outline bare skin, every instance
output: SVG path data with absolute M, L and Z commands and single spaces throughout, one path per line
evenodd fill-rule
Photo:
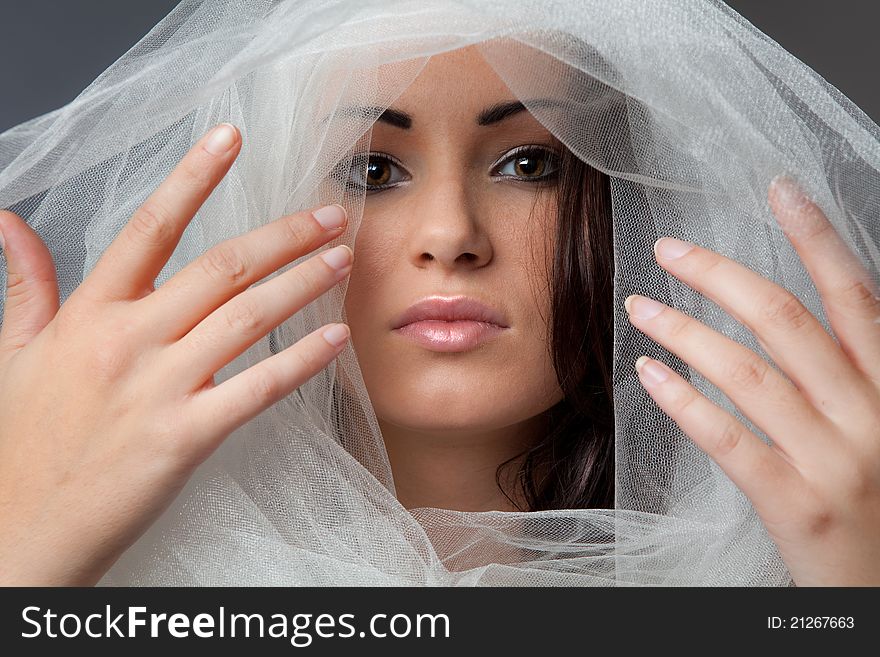
M 231 432 L 288 394 L 335 359 L 348 337 L 344 324 L 339 347 L 324 339 L 324 326 L 282 352 L 215 386 L 213 375 L 276 325 L 328 290 L 351 271 L 351 250 L 343 246 L 335 269 L 319 254 L 259 286 L 247 287 L 341 234 L 346 226 L 327 230 L 310 211 L 285 217 L 213 247 L 156 290 L 152 285 L 195 213 L 228 170 L 241 148 L 241 137 L 233 126 L 220 126 L 196 144 L 121 231 L 89 275 L 60 308 L 56 274 L 51 254 L 37 234 L 13 213 L 0 212 L 0 224 L 8 266 L 8 293 L 0 341 L 0 585 L 93 585 L 170 504 L 194 471 Z

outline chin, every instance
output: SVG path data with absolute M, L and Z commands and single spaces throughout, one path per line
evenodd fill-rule
M 534 413 L 530 411 L 531 404 L 520 398 L 521 390 L 507 390 L 500 386 L 497 379 L 477 385 L 457 385 L 460 381 L 446 379 L 445 385 L 422 386 L 410 385 L 398 378 L 394 385 L 384 387 L 380 394 L 371 396 L 377 416 L 394 425 L 417 431 L 488 431 L 498 429 L 521 421 L 540 411 L 536 409 Z
M 421 349 L 402 354 L 398 344 L 393 348 L 367 350 L 370 357 L 361 360 L 361 372 L 377 417 L 388 423 L 415 431 L 492 431 L 524 421 L 542 412 L 561 398 L 561 391 L 552 393 L 558 388 L 554 372 L 549 367 L 542 371 L 540 358 L 522 349 L 518 359 L 511 349 L 492 352 L 486 349 L 444 354 Z
M 380 415 L 382 421 L 413 432 L 442 433 L 486 432 L 501 428 L 510 423 L 498 418 L 476 414 L 472 416 L 462 416 L 452 413 L 438 415 L 435 408 L 433 412 L 429 411 L 422 413 L 415 412 L 399 413 L 392 412 Z

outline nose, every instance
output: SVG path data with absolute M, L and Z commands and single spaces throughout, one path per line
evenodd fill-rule
M 478 269 L 485 266 L 491 261 L 493 253 L 484 215 L 480 211 L 479 205 L 468 185 L 467 181 L 452 174 L 447 176 L 438 176 L 424 186 L 413 209 L 412 219 L 414 228 L 410 234 L 408 248 L 411 262 L 420 269 L 440 268 L 448 272 Z

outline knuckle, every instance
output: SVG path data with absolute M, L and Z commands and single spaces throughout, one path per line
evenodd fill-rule
M 799 226 L 802 232 L 801 239 L 805 241 L 820 241 L 826 239 L 826 233 L 836 234 L 833 224 L 829 221 L 822 211 L 814 203 L 809 202 L 805 208 L 806 212 L 802 213 L 802 220 Z
M 302 245 L 309 243 L 316 232 L 315 228 L 317 223 L 309 212 L 307 216 L 301 213 L 288 216 L 281 219 L 281 223 L 284 230 L 286 240 L 293 244 Z
M 129 225 L 134 235 L 152 245 L 160 245 L 168 243 L 174 239 L 176 229 L 173 222 L 173 217 L 169 211 L 154 200 L 149 200 L 132 215 Z
M 666 330 L 668 337 L 677 340 L 682 339 L 686 339 L 690 332 L 692 324 L 692 320 L 687 317 L 675 317 L 669 324 Z
M 290 274 L 293 278 L 293 285 L 295 289 L 309 298 L 317 296 L 322 290 L 320 278 L 320 273 L 318 273 L 318 268 L 314 267 L 303 268 L 304 263 L 290 270 Z M 310 263 L 314 265 L 319 263 Z M 324 264 L 322 260 L 320 264 Z
M 728 370 L 728 379 L 738 386 L 749 389 L 759 387 L 766 381 L 769 371 L 769 367 L 766 362 L 759 358 L 746 358 L 742 359 L 737 359 Z
M 745 430 L 735 422 L 726 422 L 722 428 L 720 434 L 715 443 L 715 454 L 720 457 L 724 457 L 733 452 L 745 437 Z
M 323 365 L 314 350 L 305 350 L 294 348 L 292 351 L 292 356 L 297 362 L 297 368 L 309 375 L 315 373 L 320 370 Z
M 258 332 L 262 328 L 263 322 L 263 318 L 262 313 L 249 302 L 240 300 L 240 301 L 232 305 L 224 314 L 225 321 L 228 328 L 232 331 L 238 333 L 250 334 Z
M 698 394 L 691 390 L 687 389 L 686 390 L 676 393 L 671 401 L 671 406 L 673 410 L 674 416 L 679 417 L 685 415 L 693 404 L 698 400 Z
M 202 256 L 201 263 L 202 269 L 211 279 L 236 288 L 244 279 L 247 273 L 247 267 L 244 260 L 230 244 L 220 244 L 211 248 Z
M 21 296 L 21 301 L 28 301 L 30 297 L 34 294 L 33 286 L 28 284 L 29 278 L 17 271 L 9 269 L 7 273 L 7 303 L 14 298 L 17 302 Z
M 812 316 L 808 309 L 793 295 L 788 291 L 774 294 L 760 310 L 760 319 L 779 328 L 790 329 L 801 329 L 811 321 Z
M 850 460 L 850 469 L 846 477 L 847 499 L 849 508 L 866 508 L 876 503 L 877 493 L 880 488 L 880 474 L 876 466 L 877 461 L 872 458 L 861 458 L 857 455 L 853 455 Z
M 161 418 L 154 419 L 150 426 L 150 434 L 152 438 L 152 450 L 157 458 L 162 458 L 173 468 L 182 468 L 186 472 L 190 471 L 200 463 L 197 448 L 201 438 L 200 433 L 194 429 L 185 412 L 162 414 Z
M 829 534 L 835 524 L 835 515 L 828 505 L 820 501 L 815 501 L 809 505 L 803 513 L 801 520 L 802 527 L 805 534 L 810 537 L 816 538 Z
M 142 332 L 142 324 L 140 319 L 132 310 L 131 306 L 126 306 L 123 310 L 110 320 L 110 332 L 122 343 L 128 345 L 139 344 L 138 337 Z
M 198 165 L 185 159 L 179 164 L 180 181 L 187 187 L 195 191 L 202 191 L 212 186 L 215 178 L 215 168 L 209 165 L 205 166 L 203 162 Z
M 866 284 L 862 281 L 853 281 L 844 287 L 834 296 L 846 307 L 861 311 L 866 310 L 873 316 L 877 315 L 880 310 L 880 297 L 870 290 Z
M 713 281 L 724 281 L 732 275 L 729 269 L 730 260 L 725 257 L 713 251 L 708 251 L 699 254 L 699 257 L 694 257 L 693 269 L 689 274 L 692 279 L 696 281 L 702 281 L 707 283 Z
M 261 372 L 254 377 L 253 384 L 250 389 L 255 401 L 259 407 L 266 407 L 272 405 L 282 397 L 283 393 L 278 378 L 265 368 Z
M 856 438 L 859 444 L 867 449 L 867 453 L 860 458 L 860 462 L 867 458 L 866 462 L 872 466 L 878 479 L 877 484 L 880 490 L 880 393 L 880 389 L 876 388 L 870 383 L 851 389 L 845 414 L 841 418 L 845 423 L 838 421 L 838 426 L 847 426 L 847 433 Z
M 720 278 L 724 278 L 723 271 L 715 272 L 727 263 L 726 259 L 717 253 L 711 253 L 706 256 L 706 261 L 702 269 L 699 273 L 700 277 L 708 279 L 711 276 L 716 276 Z

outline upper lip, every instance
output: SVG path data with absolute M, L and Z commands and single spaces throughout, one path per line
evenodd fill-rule
M 506 320 L 502 314 L 490 306 L 474 298 L 465 296 L 446 297 L 438 296 L 432 296 L 421 299 L 409 307 L 397 319 L 392 328 L 396 329 L 411 323 L 423 320 L 443 320 L 447 321 L 462 320 L 471 320 L 495 324 L 504 328 L 508 328 Z

